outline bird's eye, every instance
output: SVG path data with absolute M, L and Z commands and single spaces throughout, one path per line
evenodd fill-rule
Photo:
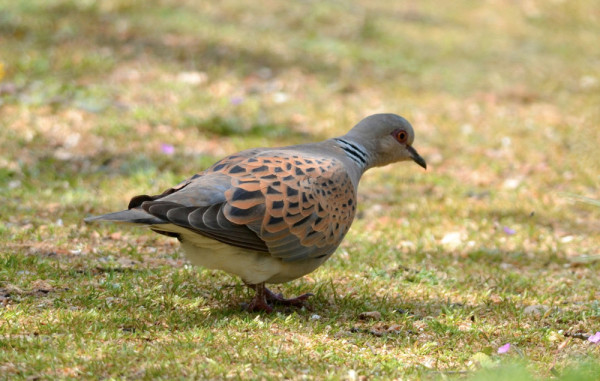
M 401 143 L 406 143 L 406 142 L 408 139 L 408 133 L 404 130 L 397 130 L 395 133 L 395 137 L 398 142 Z

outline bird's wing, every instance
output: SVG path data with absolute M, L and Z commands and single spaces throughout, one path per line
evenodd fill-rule
M 327 256 L 335 250 L 348 230 L 354 217 L 356 206 L 356 191 L 341 162 L 333 158 L 320 158 L 289 150 L 252 150 L 223 159 L 208 169 L 158 196 L 138 196 L 132 200 L 129 207 L 140 207 L 153 216 L 230 245 L 267 252 L 274 256 L 290 261 Z

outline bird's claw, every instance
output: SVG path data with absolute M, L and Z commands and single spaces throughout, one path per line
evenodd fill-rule
M 307 293 L 293 298 L 286 298 L 280 293 L 274 293 L 264 286 L 264 284 L 258 285 L 249 285 L 249 287 L 255 289 L 256 293 L 252 300 L 248 304 L 244 303 L 243 308 L 250 312 L 262 312 L 271 313 L 273 310 L 272 304 L 288 306 L 300 308 L 307 307 L 305 303 L 310 297 L 315 295 L 311 293 Z

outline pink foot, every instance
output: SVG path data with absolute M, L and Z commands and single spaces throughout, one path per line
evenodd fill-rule
M 284 298 L 281 293 L 276 294 L 271 291 L 265 287 L 267 301 L 275 304 L 291 306 L 297 307 L 301 307 L 305 306 L 305 302 L 311 297 L 315 295 L 311 293 L 307 293 L 294 298 Z
M 266 289 L 263 283 L 256 285 L 247 285 L 256 291 L 255 295 L 248 305 L 246 307 L 247 311 L 252 312 L 259 312 L 263 311 L 267 313 L 272 313 L 273 309 L 267 302 L 266 293 Z
M 265 287 L 264 283 L 253 285 L 248 285 L 248 287 L 252 288 L 257 292 L 246 308 L 248 312 L 259 312 L 263 311 L 270 314 L 274 309 L 268 303 L 297 307 L 305 307 L 305 301 L 314 294 L 308 293 L 291 299 L 284 298 L 282 294 L 276 294 Z
M 261 300 L 255 296 L 247 306 L 245 307 L 248 312 L 261 312 L 270 313 L 274 310 L 273 309 L 265 300 Z

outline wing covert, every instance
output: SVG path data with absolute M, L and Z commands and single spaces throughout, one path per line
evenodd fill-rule
M 203 235 L 231 245 L 265 252 L 288 261 L 325 257 L 333 253 L 349 229 L 356 211 L 356 189 L 341 162 L 335 158 L 311 157 L 289 150 L 250 150 L 223 159 L 205 171 L 156 196 L 138 196 L 129 204 L 142 208 L 150 214 Z
M 271 152 L 220 168 L 221 172 L 229 174 L 232 178 L 232 187 L 225 192 L 226 203 L 223 208 L 223 213 L 227 219 L 237 224 L 243 224 L 256 233 L 265 243 L 272 255 L 289 261 L 329 255 L 335 250 L 347 232 L 354 218 L 356 191 L 341 162 L 332 158 L 308 158 L 304 155 L 287 154 L 282 151 L 275 155 Z

